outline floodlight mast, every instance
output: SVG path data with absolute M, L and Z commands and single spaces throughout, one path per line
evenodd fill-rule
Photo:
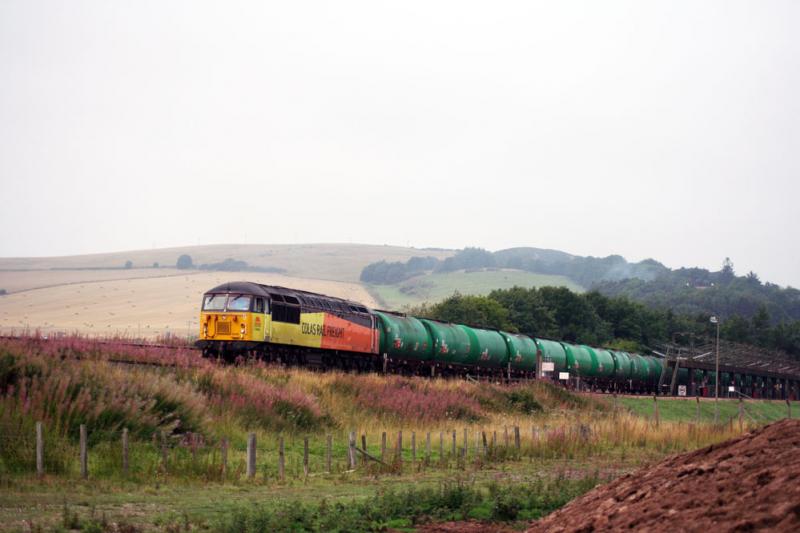
M 716 325 L 716 361 L 715 366 L 716 370 L 715 375 L 715 424 L 719 423 L 719 407 L 718 403 L 719 393 L 719 380 L 720 376 L 719 371 L 719 353 L 720 331 L 720 319 L 716 316 L 710 316 L 710 322 Z

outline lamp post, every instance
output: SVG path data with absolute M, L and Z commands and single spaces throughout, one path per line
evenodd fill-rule
M 710 322 L 716 325 L 716 360 L 715 365 L 716 369 L 715 374 L 715 424 L 718 423 L 719 415 L 719 408 L 718 404 L 719 392 L 719 380 L 720 376 L 719 371 L 719 347 L 720 325 L 720 319 L 716 316 L 710 316 Z

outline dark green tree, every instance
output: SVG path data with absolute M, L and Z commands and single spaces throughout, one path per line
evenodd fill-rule
M 516 328 L 520 332 L 536 336 L 550 338 L 556 337 L 560 332 L 552 309 L 547 307 L 536 288 L 514 287 L 506 290 L 496 290 L 489 293 L 490 298 L 500 303 L 509 313 L 509 320 Z
M 516 329 L 509 321 L 509 311 L 498 302 L 485 296 L 465 296 L 457 293 L 441 302 L 430 307 L 429 316 L 436 319 L 449 322 L 515 331 Z
M 747 343 L 751 342 L 752 338 L 751 325 L 748 320 L 739 315 L 735 315 L 723 321 L 720 327 L 721 329 L 721 335 L 724 339 L 729 340 L 734 342 Z
M 762 305 L 758 310 L 751 320 L 753 340 L 760 346 L 768 346 L 770 339 L 770 317 L 766 307 Z
M 178 259 L 176 265 L 177 269 L 190 269 L 194 267 L 192 259 L 188 254 L 182 254 Z
M 560 338 L 572 342 L 577 342 L 589 344 L 601 344 L 611 338 L 608 325 L 602 321 L 590 303 L 586 299 L 564 287 L 541 287 L 539 293 L 545 306 L 553 311 L 554 317 L 558 325 Z
M 730 283 L 735 277 L 734 265 L 730 258 L 726 257 L 723 263 L 723 265 L 718 277 L 719 281 L 724 284 Z
M 496 262 L 493 254 L 485 249 L 468 247 L 458 252 L 453 256 L 447 258 L 436 266 L 436 271 L 441 272 L 449 272 L 464 269 L 474 269 L 490 267 L 494 267 Z

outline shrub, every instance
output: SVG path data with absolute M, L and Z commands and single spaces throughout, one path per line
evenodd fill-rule
M 190 269 L 194 267 L 192 259 L 188 254 L 184 254 L 178 257 L 176 264 L 176 268 L 181 269 Z
M 195 379 L 196 387 L 207 396 L 209 405 L 218 415 L 233 414 L 248 428 L 260 428 L 268 430 L 307 430 L 329 424 L 323 414 L 316 398 L 291 385 L 278 385 L 251 373 L 245 373 L 241 368 L 210 368 L 199 373 Z
M 416 421 L 429 422 L 449 420 L 478 421 L 484 417 L 484 413 L 479 403 L 469 392 L 472 386 L 463 382 L 442 383 L 396 376 L 364 377 L 355 380 L 350 376 L 339 376 L 329 385 L 331 390 L 351 396 L 353 401 L 357 407 L 381 416 L 389 416 L 404 421 Z
M 146 368 L 121 368 L 96 359 L 90 364 L 65 355 L 69 353 L 91 358 L 91 351 L 82 351 L 73 346 L 66 348 L 62 344 L 54 357 L 51 351 L 55 346 L 48 343 L 20 345 L 5 340 L 0 346 L 0 396 L 3 411 L 8 416 L 23 416 L 27 419 L 42 421 L 48 427 L 48 431 L 77 442 L 79 424 L 86 424 L 90 432 L 90 440 L 94 442 L 108 438 L 109 434 L 128 426 L 132 435 L 148 438 L 155 431 L 197 431 L 202 429 L 205 410 L 202 399 L 191 387 Z

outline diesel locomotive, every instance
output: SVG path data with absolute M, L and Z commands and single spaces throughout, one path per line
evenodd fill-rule
M 555 379 L 566 378 L 596 389 L 641 392 L 654 391 L 663 368 L 661 360 L 655 357 L 568 343 L 491 329 L 448 323 L 391 312 L 373 310 L 355 302 L 305 291 L 246 282 L 221 284 L 203 295 L 198 345 L 206 356 L 233 359 L 243 356 L 291 364 L 365 371 L 393 371 L 407 374 L 488 376 L 510 378 L 532 378 L 544 375 L 536 369 L 547 369 L 546 376 Z

